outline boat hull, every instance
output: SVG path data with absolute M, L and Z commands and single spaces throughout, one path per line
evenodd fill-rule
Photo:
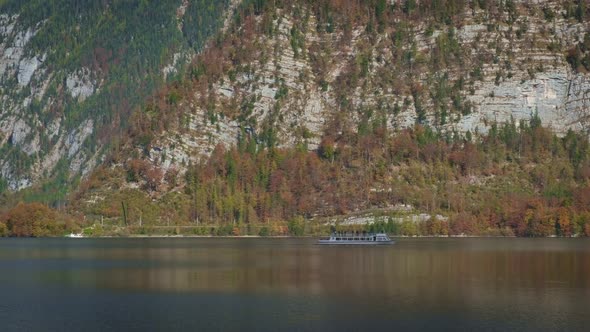
M 318 240 L 317 244 L 322 245 L 390 245 L 394 243 L 395 242 L 391 240 L 387 241 L 344 241 L 322 240 Z

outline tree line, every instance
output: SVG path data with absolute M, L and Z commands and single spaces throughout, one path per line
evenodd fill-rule
M 474 235 L 559 236 L 588 235 L 590 231 L 590 146 L 586 135 L 572 131 L 561 137 L 542 125 L 538 116 L 533 114 L 530 120 L 491 125 L 487 133 L 438 132 L 429 127 L 420 125 L 399 131 L 391 131 L 379 121 L 373 122 L 360 134 L 344 133 L 324 136 L 318 149 L 310 152 L 303 143 L 287 149 L 270 146 L 253 135 L 244 133 L 236 145 L 229 147 L 218 145 L 210 157 L 188 167 L 184 175 L 175 168 L 165 171 L 158 166 L 141 159 L 128 159 L 120 175 L 112 174 L 112 170 L 104 168 L 81 186 L 78 202 L 105 184 L 123 176 L 126 182 L 135 183 L 140 190 L 123 190 L 86 209 L 94 215 L 101 215 L 119 220 L 122 216 L 120 207 L 121 201 L 128 201 L 133 219 L 143 218 L 144 225 L 233 225 L 237 227 L 303 220 L 303 224 L 320 224 L 335 216 L 346 216 L 362 211 L 378 210 L 374 224 L 364 226 L 365 231 L 380 228 L 402 235 Z M 403 214 L 395 212 L 393 206 L 412 206 L 414 211 Z M 411 215 L 425 213 L 432 217 L 421 221 L 412 220 Z

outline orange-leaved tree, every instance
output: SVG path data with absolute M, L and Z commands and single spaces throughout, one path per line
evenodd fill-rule
M 57 220 L 58 216 L 57 212 L 40 203 L 19 203 L 18 205 L 0 217 L 0 221 L 6 224 L 10 236 L 21 237 L 39 237 L 60 235 L 65 231 L 64 224 L 58 224 Z

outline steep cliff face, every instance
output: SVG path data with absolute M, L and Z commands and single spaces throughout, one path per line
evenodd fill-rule
M 299 146 L 312 150 L 324 139 L 353 136 L 382 123 L 389 131 L 424 123 L 442 133 L 485 133 L 493 122 L 528 120 L 534 113 L 560 134 L 571 128 L 586 131 L 590 128 L 588 58 L 590 44 L 588 12 L 584 1 L 449 1 L 433 2 L 399 1 L 215 1 L 214 5 L 188 0 L 160 2 L 130 1 L 125 2 L 55 0 L 34 2 L 4 1 L 0 18 L 0 185 L 15 191 L 63 173 L 70 180 L 94 170 L 113 141 L 122 138 L 141 105 L 154 103 L 154 97 L 146 98 L 168 78 L 183 77 L 174 95 L 162 94 L 174 118 L 158 115 L 157 107 L 139 117 L 156 122 L 154 135 L 135 135 L 134 152 L 122 157 L 127 160 L 144 154 L 156 167 L 186 169 L 187 165 L 211 154 L 217 144 L 233 145 L 246 135 L 267 146 Z M 202 54 L 196 55 L 207 37 L 218 32 L 218 37 Z M 224 15 L 228 6 L 252 15 Z M 191 58 L 194 62 L 187 76 L 184 71 Z
M 583 66 L 572 64 L 567 54 L 590 40 L 587 12 L 583 2 L 548 1 L 514 1 L 496 2 L 481 5 L 477 2 L 448 1 L 440 8 L 422 6 L 410 7 L 411 1 L 375 1 L 363 6 L 351 1 L 330 7 L 302 1 L 283 2 L 234 26 L 223 42 L 210 49 L 196 61 L 192 87 L 176 107 L 182 120 L 154 141 L 148 154 L 153 163 L 165 167 L 185 165 L 211 153 L 217 144 L 233 145 L 244 135 L 255 136 L 258 141 L 279 146 L 303 144 L 309 149 L 316 149 L 322 138 L 349 134 L 356 135 L 375 123 L 386 123 L 390 130 L 413 126 L 417 123 L 429 125 L 442 133 L 485 133 L 494 122 L 529 120 L 536 113 L 544 123 L 563 135 L 568 129 L 588 131 L 590 78 Z
M 91 171 L 101 160 L 106 148 L 125 130 L 127 117 L 155 88 L 182 72 L 188 60 L 202 47 L 208 36 L 220 27 L 229 1 L 218 1 L 213 4 L 184 1 L 84 1 L 62 0 L 36 1 L 9 1 L 0 3 L 0 189 L 19 190 L 40 182 L 63 176 L 72 180 Z
M 513 118 L 517 121 L 530 118 L 531 114 L 537 112 L 545 124 L 550 126 L 559 133 L 564 134 L 569 128 L 588 131 L 585 120 L 588 116 L 588 108 L 581 106 L 588 102 L 584 92 L 590 89 L 586 74 L 576 72 L 566 60 L 565 52 L 576 45 L 583 42 L 589 27 L 587 23 L 565 18 L 565 10 L 559 2 L 542 2 L 520 14 L 513 25 L 501 24 L 493 27 L 496 31 L 487 32 L 489 26 L 473 24 L 477 19 L 476 13 L 467 25 L 459 30 L 459 39 L 463 45 L 473 45 L 472 52 L 475 57 L 484 55 L 486 50 L 477 44 L 477 41 L 490 41 L 505 51 L 504 55 L 495 55 L 491 62 L 483 65 L 483 79 L 474 85 L 474 89 L 466 98 L 472 102 L 474 107 L 473 114 L 459 122 L 460 128 L 464 130 L 475 130 L 474 125 L 485 130 L 487 124 L 494 121 L 505 122 Z M 554 17 L 546 17 L 547 10 L 556 13 Z

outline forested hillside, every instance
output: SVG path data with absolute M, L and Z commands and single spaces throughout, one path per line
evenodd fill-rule
M 191 62 L 186 71 L 148 97 L 142 106 L 129 112 L 122 134 L 99 167 L 83 180 L 69 198 L 68 212 L 84 216 L 84 226 L 96 224 L 90 233 L 98 234 L 124 232 L 188 232 L 202 234 L 293 234 L 325 232 L 331 228 L 382 229 L 402 235 L 472 235 L 565 236 L 590 234 L 590 130 L 590 12 L 585 1 L 540 1 L 536 4 L 518 1 L 460 1 L 247 0 L 238 3 L 230 21 Z
M 167 1 L 133 0 L 127 1 L 59 0 L 26 1 L 8 0 L 0 2 L 0 190 L 18 190 L 46 182 L 43 191 L 50 200 L 63 199 L 65 190 L 100 163 L 105 152 L 117 143 L 128 124 L 128 118 L 136 108 L 144 104 L 145 99 L 166 81 L 175 79 L 195 53 L 201 50 L 208 37 L 221 27 L 229 1 Z

